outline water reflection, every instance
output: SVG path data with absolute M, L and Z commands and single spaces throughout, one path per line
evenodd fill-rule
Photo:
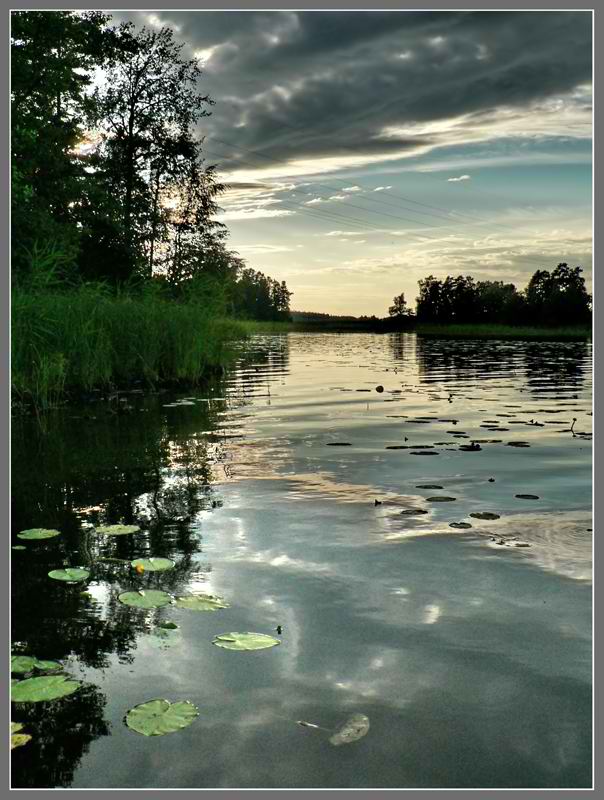
M 250 787 L 587 786 L 590 780 L 591 550 L 589 442 L 563 431 L 574 415 L 584 430 L 590 399 L 590 350 L 586 344 L 426 341 L 411 335 L 294 335 L 258 337 L 241 354 L 237 370 L 197 391 L 130 397 L 131 411 L 117 416 L 102 402 L 55 415 L 44 436 L 27 420 L 13 423 L 13 534 L 30 527 L 58 527 L 62 536 L 13 552 L 13 641 L 38 658 L 61 659 L 86 688 L 61 702 L 16 709 L 35 739 L 13 755 L 13 786 L 236 788 Z M 197 723 L 173 736 L 138 738 L 122 724 L 126 709 L 157 696 L 190 700 L 204 710 Z M 120 592 L 157 587 L 174 594 L 204 591 L 227 597 L 231 607 L 214 615 L 168 607 L 142 612 L 119 603 Z M 279 627 L 283 646 L 253 654 L 233 654 L 211 646 L 213 634 L 233 630 L 275 633 Z M 295 725 L 300 718 L 333 729 L 352 712 L 368 714 L 372 729 L 361 743 L 333 750 L 326 735 Z M 91 570 L 87 586 L 66 586 L 48 579 L 47 572 L 63 563 Z M 162 556 L 176 562 L 169 572 L 137 575 L 128 562 L 143 556 Z M 92 527 L 117 522 L 141 526 L 137 534 L 101 538 Z M 524 551 L 489 547 L 492 534 L 524 538 L 531 546 Z M 180 626 L 173 635 L 159 636 L 158 624 L 170 618 Z M 475 437 L 483 442 L 479 452 L 459 451 L 459 444 Z M 498 513 L 492 522 L 468 517 L 478 510 Z M 550 412 L 557 425 L 531 426 L 531 415 L 547 421 Z M 451 530 L 449 522 L 469 519 L 472 529 Z M 507 442 L 526 438 L 530 448 L 506 447 Z M 413 456 L 413 448 L 437 453 L 431 459 Z M 439 493 L 456 498 L 448 503 L 429 501 Z M 528 491 L 539 499 L 522 501 L 515 496 Z

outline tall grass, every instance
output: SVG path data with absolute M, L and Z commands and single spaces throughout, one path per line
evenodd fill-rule
M 14 288 L 12 293 L 11 330 L 12 392 L 16 400 L 33 404 L 40 410 L 55 404 L 70 392 L 122 385 L 138 379 L 151 385 L 161 382 L 197 383 L 208 371 L 228 364 L 235 352 L 235 340 L 246 337 L 245 328 L 235 321 L 214 316 L 205 306 L 194 302 L 180 303 L 152 294 L 133 295 L 129 294 L 115 295 L 98 286 L 81 286 L 65 292 Z

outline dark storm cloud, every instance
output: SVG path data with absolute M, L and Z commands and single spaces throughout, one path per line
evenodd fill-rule
M 561 95 L 591 80 L 591 12 L 583 12 L 243 12 L 166 12 L 130 13 L 137 24 L 148 23 L 148 14 L 155 14 L 161 22 L 173 25 L 190 53 L 204 51 L 208 56 L 202 86 L 217 101 L 211 118 L 203 121 L 201 132 L 211 144 L 213 135 L 237 146 L 282 159 L 362 153 L 376 155 L 397 151 L 410 152 L 425 146 L 448 143 L 445 138 L 411 132 L 385 139 L 382 134 L 384 127 L 411 128 L 469 114 L 464 125 L 480 125 L 482 117 L 502 108 L 523 109 L 536 102 Z M 231 159 L 254 159 L 250 154 L 214 141 Z

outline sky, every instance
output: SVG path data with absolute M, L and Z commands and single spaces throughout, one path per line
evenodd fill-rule
M 111 12 L 115 21 L 129 20 L 142 27 L 172 27 L 186 57 L 200 60 L 200 91 L 214 100 L 210 116 L 200 120 L 198 133 L 204 140 L 206 162 L 218 166 L 220 179 L 231 188 L 221 198 L 221 218 L 230 228 L 229 245 L 252 267 L 288 284 L 294 310 L 385 316 L 394 296 L 402 293 L 413 308 L 421 277 L 469 274 L 480 280 L 500 280 L 524 287 L 536 269 L 553 269 L 560 261 L 582 266 L 591 288 L 592 246 L 592 15 L 590 11 L 404 11 L 396 12 L 252 11 L 153 11 Z

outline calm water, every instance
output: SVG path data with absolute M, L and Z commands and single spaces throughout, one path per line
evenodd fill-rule
M 591 785 L 591 346 L 583 343 L 445 341 L 404 336 L 291 334 L 256 338 L 224 381 L 185 395 L 127 395 L 132 411 L 117 415 L 104 400 L 55 416 L 42 437 L 30 422 L 13 423 L 13 534 L 37 526 L 61 529 L 62 536 L 12 551 L 12 644 L 40 658 L 61 659 L 84 688 L 64 700 L 13 707 L 13 718 L 24 722 L 34 741 L 13 752 L 13 787 L 586 787 Z M 155 697 L 194 702 L 201 714 L 191 727 L 168 736 L 147 738 L 130 731 L 122 721 L 129 708 Z M 143 612 L 120 604 L 118 593 L 147 586 L 175 593 L 208 592 L 228 599 L 230 608 L 209 614 L 170 607 Z M 279 647 L 250 653 L 224 651 L 210 644 L 215 633 L 256 630 L 282 639 Z M 371 728 L 362 740 L 335 748 L 329 731 L 298 726 L 299 719 L 333 730 L 354 713 L 367 714 Z M 177 563 L 172 571 L 140 576 L 100 557 L 128 559 L 146 555 L 167 556 Z M 90 568 L 89 585 L 72 586 L 48 579 L 47 571 L 65 564 Z M 99 541 L 89 526 L 108 522 L 138 523 L 140 533 Z M 161 637 L 156 623 L 169 618 L 181 628 Z M 478 511 L 501 515 L 491 521 L 468 516 Z M 473 524 L 469 530 L 448 527 L 461 520 Z M 195 397 L 190 405 L 169 405 L 182 397 Z M 478 439 L 480 451 L 458 449 Z M 426 499 L 435 496 L 455 497 L 448 503 Z

